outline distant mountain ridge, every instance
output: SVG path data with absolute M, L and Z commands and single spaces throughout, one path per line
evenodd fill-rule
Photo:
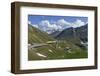
M 84 41 L 82 42 L 88 41 L 87 36 L 88 38 L 88 32 L 87 34 L 88 30 L 88 24 L 85 25 L 80 27 L 74 28 L 73 27 L 67 28 L 62 31 L 57 31 L 52 33 L 51 36 L 52 36 L 57 39 L 66 39 L 64 40 L 69 39 L 71 39 L 69 38 L 74 39 L 76 39 L 74 38 Z
M 88 24 L 85 25 L 77 28 L 76 29 L 76 34 L 83 42 L 87 42 L 88 40 Z

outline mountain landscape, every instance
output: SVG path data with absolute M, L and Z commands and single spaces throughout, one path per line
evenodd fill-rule
M 87 58 L 88 56 L 87 50 L 88 34 L 87 35 L 88 28 L 88 24 L 83 25 L 85 26 L 75 27 L 77 28 L 69 27 L 62 30 L 56 30 L 50 33 L 48 33 L 44 31 L 42 31 L 42 30 L 35 27 L 30 24 L 28 24 L 28 60 L 45 60 L 60 59 L 72 59 Z

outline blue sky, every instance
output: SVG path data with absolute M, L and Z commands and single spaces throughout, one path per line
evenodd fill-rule
M 74 28 L 83 26 L 88 23 L 88 17 L 83 17 L 69 16 L 56 16 L 42 15 L 28 15 L 28 24 L 30 24 L 35 27 L 39 29 L 48 33 L 51 33 L 58 30 L 59 31 L 61 31 L 67 28 L 72 27 Z
M 28 15 L 28 21 L 31 21 L 32 24 L 37 24 L 41 21 L 44 20 L 48 20 L 52 22 L 52 21 L 56 21 L 62 19 L 63 19 L 69 22 L 73 22 L 77 20 L 77 19 L 81 20 L 86 23 L 88 20 L 88 18 L 87 17 L 83 17 L 69 16 L 55 16 L 41 15 Z

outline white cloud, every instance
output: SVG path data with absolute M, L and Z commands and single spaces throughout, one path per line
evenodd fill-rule
M 30 21 L 28 21 L 28 25 L 29 24 L 37 28 L 38 28 L 38 25 L 30 23 L 32 22 Z
M 41 21 L 39 25 L 42 27 L 47 27 L 47 29 L 49 28 L 52 29 L 50 28 L 54 29 L 57 29 L 57 25 L 55 24 L 51 24 L 48 20 L 44 20 L 42 21 Z
M 70 23 L 63 19 L 61 19 L 57 21 L 57 25 L 58 24 L 62 26 L 69 26 L 70 24 Z
M 39 28 L 39 26 L 34 24 L 31 25 L 37 28 Z
M 76 21 L 72 23 L 72 26 L 73 28 L 80 27 L 84 25 L 86 25 L 84 24 L 86 23 L 81 20 L 77 19 Z
M 28 24 L 31 24 L 31 21 L 28 21 Z
M 39 28 L 42 30 L 47 31 L 45 32 L 50 33 L 54 32 L 54 31 L 59 29 L 59 28 L 55 23 L 51 24 L 48 20 L 44 20 L 39 23 Z
M 40 22 L 40 25 L 45 26 L 49 26 L 50 24 L 48 20 L 44 20 Z
M 83 20 L 78 19 L 74 22 L 69 22 L 63 19 L 61 19 L 57 21 L 57 25 L 60 25 L 63 29 L 66 28 L 73 27 L 74 28 L 79 27 L 85 25 L 85 22 L 81 21 Z
M 66 28 L 73 27 L 74 28 L 79 27 L 85 25 L 85 22 L 81 21 L 83 20 L 78 19 L 74 22 L 69 22 L 63 19 L 61 19 L 55 22 L 51 22 L 48 20 L 43 20 L 39 22 L 41 23 L 37 24 L 31 24 L 31 22 L 29 20 L 28 23 L 37 28 L 38 28 L 43 31 L 47 32 L 49 34 L 53 32 L 58 30 L 61 31 Z
M 63 30 L 63 29 L 71 27 L 71 23 L 63 19 L 61 19 L 57 21 L 57 25 L 62 28 L 60 29 Z

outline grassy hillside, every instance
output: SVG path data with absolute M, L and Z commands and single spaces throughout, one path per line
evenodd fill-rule
M 86 49 L 83 49 L 78 46 L 74 44 L 73 43 L 73 42 L 65 40 L 57 40 L 50 36 L 46 33 L 42 31 L 41 31 L 38 29 L 30 25 L 28 25 L 28 44 L 32 44 L 31 45 L 35 43 L 35 44 L 39 44 L 43 43 L 47 45 L 43 46 L 37 47 L 29 49 L 28 50 L 28 59 L 31 60 L 41 60 L 56 59 L 72 59 L 76 58 L 74 59 L 79 58 L 87 58 L 87 53 Z M 51 44 L 46 43 L 49 41 L 57 41 L 54 43 L 49 43 Z
M 48 33 L 42 32 L 38 29 L 30 25 L 28 25 L 28 43 L 40 43 L 48 41 L 55 40 L 47 34 Z

